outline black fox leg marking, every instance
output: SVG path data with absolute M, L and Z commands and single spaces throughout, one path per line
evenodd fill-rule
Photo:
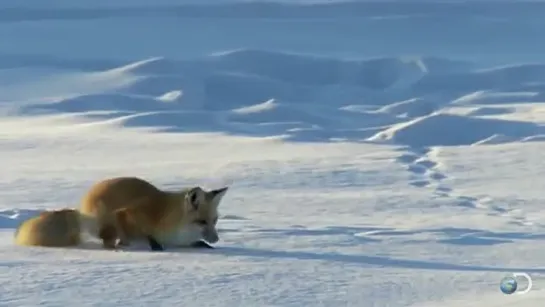
M 152 251 L 164 251 L 164 247 L 158 242 L 157 243 L 156 239 L 151 236 L 147 236 L 147 239 L 149 246 Z
M 114 226 L 109 225 L 105 225 L 99 229 L 98 237 L 102 240 L 102 244 L 105 249 L 115 249 L 116 247 L 117 232 Z
M 208 243 L 204 241 L 200 240 L 202 241 L 197 241 L 191 244 L 190 247 L 195 248 L 201 248 L 214 249 L 214 247 Z

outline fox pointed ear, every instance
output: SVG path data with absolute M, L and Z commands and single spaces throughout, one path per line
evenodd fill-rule
M 199 193 L 200 189 L 198 187 L 194 187 L 188 191 L 185 197 L 186 203 L 190 205 L 193 210 L 198 210 L 199 208 Z
M 213 206 L 218 207 L 221 201 L 221 200 L 226 193 L 229 187 L 222 187 L 224 188 L 216 189 L 212 190 L 207 193 L 211 203 Z

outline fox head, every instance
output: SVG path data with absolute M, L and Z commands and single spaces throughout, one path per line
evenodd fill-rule
M 219 241 L 219 236 L 216 227 L 218 219 L 218 208 L 221 201 L 228 189 L 228 187 L 207 191 L 206 191 L 199 187 L 194 187 L 187 192 L 185 199 L 186 208 L 190 214 L 188 215 L 190 219 L 190 223 L 200 228 L 203 239 L 210 243 L 215 243 Z

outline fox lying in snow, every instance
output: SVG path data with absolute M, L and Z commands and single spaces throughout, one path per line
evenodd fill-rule
M 94 184 L 82 198 L 80 210 L 82 214 L 96 218 L 98 225 L 97 231 L 98 237 L 102 240 L 104 248 L 110 249 L 125 245 L 129 245 L 131 240 L 146 240 L 152 250 L 163 250 L 165 246 L 178 247 L 204 247 L 213 248 L 207 243 L 215 243 L 220 240 L 216 227 L 218 216 L 218 206 L 229 187 L 214 190 L 206 191 L 199 187 L 186 188 L 178 191 L 167 191 L 159 189 L 146 180 L 135 177 L 118 177 L 103 180 Z

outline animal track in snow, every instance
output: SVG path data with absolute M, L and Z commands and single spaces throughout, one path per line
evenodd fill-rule
M 533 223 L 528 219 L 524 213 L 516 210 L 510 209 L 508 204 L 499 203 L 488 197 L 474 197 L 457 194 L 453 188 L 448 185 L 443 181 L 449 177 L 440 170 L 441 166 L 437 156 L 438 148 L 426 148 L 428 147 L 418 148 L 409 147 L 403 149 L 404 152 L 396 158 L 396 162 L 405 166 L 410 175 L 409 185 L 418 188 L 433 188 L 433 195 L 442 198 L 447 198 L 453 200 L 458 207 L 470 209 L 478 209 L 487 210 L 489 215 L 494 216 L 502 216 L 510 218 L 512 223 L 518 225 L 532 225 Z
M 406 166 L 407 170 L 411 175 L 410 185 L 421 188 L 435 185 L 437 190 L 439 188 L 439 195 L 445 194 L 446 191 L 444 187 L 440 187 L 440 181 L 448 177 L 438 170 L 438 163 L 434 159 L 434 150 L 427 148 L 409 148 L 405 153 L 399 156 L 396 160 L 399 163 Z
M 483 204 L 477 198 L 460 195 L 456 195 L 452 188 L 442 182 L 449 177 L 440 170 L 440 163 L 437 158 L 438 149 L 425 147 L 423 148 L 404 148 L 405 152 L 396 159 L 396 162 L 405 166 L 410 175 L 409 185 L 419 188 L 433 188 L 433 194 L 437 197 L 454 199 L 458 206 L 466 208 L 483 208 Z

